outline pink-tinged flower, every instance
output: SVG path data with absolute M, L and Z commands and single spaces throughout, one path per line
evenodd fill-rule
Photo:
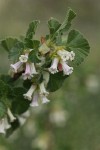
M 50 93 L 48 92 L 47 92 L 43 81 L 39 86 L 40 90 L 40 95 L 42 96 L 46 96 Z
M 57 70 L 59 59 L 57 57 L 53 59 L 51 67 L 49 69 L 50 73 L 54 74 L 58 72 L 58 68 Z
M 30 100 L 32 100 L 32 96 L 36 88 L 36 85 L 32 85 L 26 94 L 23 94 L 24 98 Z
M 28 53 L 24 54 L 26 55 L 21 55 L 19 58 L 20 62 L 25 63 L 28 61 Z
M 73 71 L 73 67 L 69 67 L 66 62 L 62 61 L 61 62 L 64 75 L 70 75 Z
M 50 102 L 49 98 L 48 100 L 46 96 L 40 96 L 41 100 L 43 104 L 46 103 Z
M 13 64 L 10 65 L 11 68 L 13 72 L 17 73 L 18 69 L 22 66 L 23 63 L 19 61 L 17 63 Z
M 36 71 L 36 69 L 34 63 L 30 63 L 31 74 L 34 74 L 32 75 L 37 74 L 38 74 Z
M 39 93 L 36 91 L 35 90 L 32 101 L 30 105 L 32 107 L 34 107 L 39 106 L 38 101 L 39 97 Z
M 31 72 L 31 67 L 29 63 L 26 63 L 26 66 L 25 73 L 22 74 L 24 80 L 29 79 L 31 79 L 33 76 Z
M 8 107 L 7 113 L 10 120 L 10 122 L 14 122 L 16 119 L 13 115 L 10 109 Z

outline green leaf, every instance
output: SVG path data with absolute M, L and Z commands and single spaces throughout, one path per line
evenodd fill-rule
M 5 81 L 0 80 L 0 90 L 1 88 L 0 92 L 0 96 L 3 97 L 12 97 L 13 95 L 13 91 L 11 87 L 11 86 L 4 82 Z
M 25 39 L 25 43 L 24 41 L 25 45 L 26 48 L 34 49 L 38 49 L 39 45 L 40 45 L 40 41 L 36 40 Z
M 73 30 L 72 29 L 69 33 L 67 41 L 67 49 L 69 49 L 71 51 L 75 52 L 75 58 L 74 63 L 75 65 L 79 65 L 84 59 L 87 55 L 88 57 L 88 55 L 90 48 L 88 42 L 79 31 Z
M 48 20 L 48 25 L 50 32 L 50 34 L 54 34 L 59 28 L 61 24 L 58 22 L 60 21 L 58 21 L 54 18 L 51 17 L 49 21 Z
M 60 33 L 58 32 L 63 32 L 61 33 L 66 32 L 67 32 L 71 26 L 71 24 L 72 20 L 76 17 L 76 13 L 71 9 L 69 9 L 66 16 L 64 21 L 61 25 L 57 32 Z
M 34 63 L 38 63 L 42 61 L 40 60 L 39 57 L 37 53 L 37 49 L 33 49 L 29 54 L 29 61 Z
M 15 98 L 14 101 L 12 103 L 12 112 L 15 114 L 21 114 L 25 112 L 29 107 L 30 102 L 28 100 L 24 99 L 23 94 L 27 93 L 25 92 L 27 91 L 23 88 L 19 87 L 15 88 L 14 89 Z
M 33 83 L 29 80 L 24 80 L 23 85 L 24 88 L 28 90 L 32 84 Z
M 12 81 L 11 83 L 12 79 L 11 76 L 7 75 L 3 75 L 3 73 L 0 77 L 0 81 L 1 80 L 6 84 L 12 84 Z
M 71 26 L 71 24 L 72 20 L 76 17 L 76 13 L 71 9 L 69 9 L 65 18 L 65 19 L 61 25 L 57 20 L 53 19 L 52 19 L 48 22 L 50 33 L 52 33 L 52 35 L 50 35 L 50 39 L 53 41 L 55 41 L 57 45 L 61 45 L 62 43 L 62 39 L 61 41 L 63 33 L 68 31 Z
M 32 21 L 29 25 L 29 27 L 26 34 L 26 38 L 28 39 L 32 39 L 33 37 L 33 35 L 35 35 L 36 30 L 39 23 L 39 21 L 37 20 Z
M 14 46 L 9 53 L 9 59 L 16 61 L 15 60 L 17 61 L 19 57 L 22 53 L 24 49 L 24 45 L 23 42 L 17 42 Z
M 48 83 L 47 87 L 48 91 L 53 92 L 59 89 L 59 87 L 60 89 L 64 81 L 68 76 L 64 76 L 63 73 L 64 72 L 59 72 L 55 74 L 50 74 L 49 82 Z
M 0 44 L 3 48 L 5 50 L 8 52 L 12 49 L 12 47 L 19 41 L 15 38 L 10 38 L 12 37 L 8 38 L 7 38 L 1 41 L 0 40 Z
M 3 102 L 0 102 L 0 119 L 4 117 L 6 114 L 7 109 Z

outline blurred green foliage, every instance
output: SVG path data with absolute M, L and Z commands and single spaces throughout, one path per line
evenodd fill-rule
M 100 150 L 100 87 L 100 71 L 99 67 L 100 59 L 99 61 L 100 53 L 100 48 L 99 44 L 100 34 L 100 16 L 99 18 L 100 10 L 100 2 L 97 0 L 93 1 L 89 0 L 65 0 L 59 1 L 55 0 L 26 0 L 22 1 L 18 0 L 0 0 L 0 38 L 4 38 L 6 36 L 12 36 L 16 37 L 25 33 L 27 26 L 30 21 L 34 19 L 38 19 L 41 21 L 41 25 L 38 31 L 36 39 L 48 32 L 46 25 L 48 18 L 52 16 L 57 18 L 61 20 L 65 14 L 67 7 L 72 7 L 73 10 L 77 12 L 77 18 L 74 23 L 74 27 L 79 29 L 88 38 L 91 48 L 91 53 L 87 59 L 80 67 L 76 68 L 72 76 L 66 81 L 61 89 L 54 93 L 51 93 L 50 97 L 51 101 L 48 105 L 44 105 L 37 108 L 31 110 L 31 117 L 27 121 L 23 127 L 18 130 L 8 139 L 3 136 L 0 137 L 0 150 L 37 150 Z M 1 50 L 0 53 L 0 72 L 6 73 L 9 65 L 6 55 L 6 53 Z

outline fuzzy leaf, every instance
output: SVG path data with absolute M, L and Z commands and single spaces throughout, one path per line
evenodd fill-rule
M 26 48 L 34 49 L 38 49 L 39 45 L 40 45 L 40 41 L 36 40 L 25 39 L 25 43 L 24 41 L 25 45 Z
M 38 55 L 37 54 L 37 49 L 34 49 L 30 52 L 29 57 L 29 61 L 34 63 L 38 63 L 41 62 Z
M 31 39 L 33 38 L 33 35 L 35 35 L 36 30 L 39 23 L 39 21 L 37 20 L 32 21 L 29 25 L 29 27 L 26 34 L 26 38 Z
M 17 61 L 19 57 L 22 53 L 24 49 L 24 46 L 22 42 L 17 42 L 14 46 L 9 53 L 9 59 L 14 60 L 15 61 L 16 59 Z
M 76 17 L 76 13 L 71 9 L 69 9 L 66 16 L 64 21 L 61 25 L 57 32 L 60 33 L 58 32 L 63 32 L 61 33 L 68 31 L 71 26 L 71 24 L 72 20 Z
M 48 83 L 47 87 L 48 91 L 53 92 L 59 89 L 59 87 L 60 89 L 64 81 L 68 76 L 64 76 L 63 73 L 64 72 L 59 72 L 55 74 L 50 74 L 49 82 Z
M 0 92 L 0 96 L 3 97 L 12 97 L 13 96 L 13 92 L 11 86 L 5 83 L 4 81 L 0 80 L 0 90 L 1 88 Z
M 5 39 L 1 41 L 0 40 L 0 44 L 3 48 L 5 50 L 8 52 L 12 49 L 12 47 L 19 41 L 15 38 L 7 38 Z
M 28 100 L 24 99 L 23 94 L 27 93 L 25 92 L 27 91 L 23 88 L 19 87 L 15 88 L 14 89 L 15 98 L 12 104 L 12 112 L 15 114 L 22 114 L 23 113 L 28 109 L 29 105 L 30 102 Z
M 88 55 L 90 48 L 88 42 L 79 31 L 73 30 L 72 29 L 69 33 L 67 41 L 67 49 L 69 49 L 71 51 L 75 52 L 75 58 L 74 63 L 75 65 L 79 65 L 84 59 L 87 55 L 88 57 Z
M 54 34 L 59 28 L 61 24 L 58 22 L 60 21 L 58 21 L 54 18 L 50 17 L 52 18 L 48 21 L 48 25 L 50 32 L 50 34 Z

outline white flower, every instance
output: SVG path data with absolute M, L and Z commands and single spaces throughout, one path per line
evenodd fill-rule
M 32 101 L 30 105 L 30 106 L 34 107 L 39 106 L 38 102 L 39 96 L 38 91 L 35 91 L 33 97 Z
M 44 96 L 41 95 L 40 97 L 43 104 L 46 103 L 50 102 L 50 100 L 46 98 L 48 97 Z
M 13 72 L 17 73 L 18 69 L 22 66 L 23 63 L 20 61 L 16 62 L 18 63 L 12 64 L 10 66 Z
M 38 74 L 36 71 L 36 69 L 34 63 L 30 63 L 31 73 L 32 74 Z
M 31 79 L 32 78 L 34 74 L 38 74 L 36 71 L 34 63 L 26 63 L 26 66 L 25 73 L 22 74 L 24 80 L 29 79 Z
M 59 59 L 57 57 L 53 59 L 51 67 L 50 66 L 49 71 L 53 74 L 57 73 L 58 71 L 57 66 L 58 68 Z
M 31 79 L 33 76 L 31 72 L 31 67 L 29 63 L 26 63 L 26 66 L 25 73 L 22 74 L 24 80 L 29 79 Z
M 63 49 L 61 51 L 60 49 L 57 53 L 63 61 L 68 61 L 70 58 L 70 52 L 67 51 Z
M 28 54 L 26 53 L 25 55 L 21 55 L 19 58 L 20 62 L 25 63 L 27 62 L 28 58 Z
M 8 122 L 6 118 L 4 118 L 0 120 L 0 133 L 1 133 L 5 134 L 7 129 L 9 129 L 11 126 Z
M 14 122 L 16 119 L 13 115 L 10 109 L 8 107 L 7 113 L 10 120 L 10 122 Z
M 44 71 L 43 74 L 44 85 L 47 85 L 48 81 L 49 83 L 49 79 L 50 75 L 49 72 Z
M 0 133 L 6 134 L 5 133 L 5 126 L 4 119 L 3 119 L 1 120 L 0 121 Z
M 70 53 L 70 59 L 69 57 L 70 61 L 74 60 L 75 56 L 75 54 L 72 50 Z
M 24 98 L 30 100 L 32 100 L 32 95 L 36 88 L 36 85 L 32 85 L 26 94 L 23 94 Z
M 66 62 L 62 61 L 61 62 L 64 75 L 70 75 L 73 71 L 73 67 L 69 67 Z
M 46 96 L 50 93 L 48 92 L 47 92 L 43 81 L 40 85 L 39 83 L 40 93 L 40 95 Z
M 50 48 L 45 44 L 47 43 L 44 43 L 40 46 L 39 51 L 40 53 L 44 55 L 45 54 L 49 52 L 50 50 Z

